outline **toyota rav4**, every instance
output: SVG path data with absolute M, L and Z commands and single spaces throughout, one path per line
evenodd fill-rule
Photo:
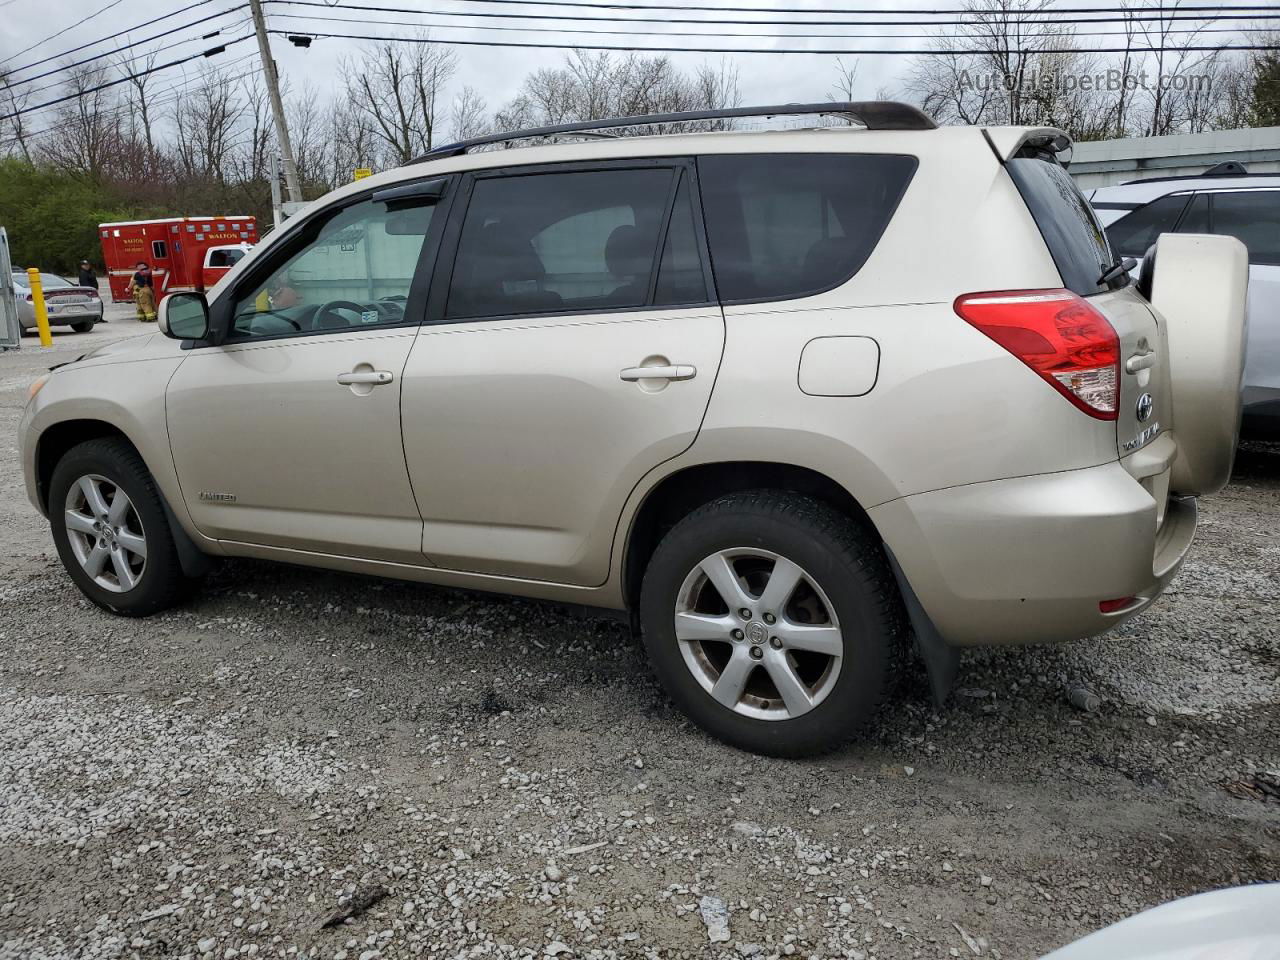
M 442 147 L 416 162 L 343 187 L 311 204 L 244 257 L 209 294 L 173 293 L 160 306 L 160 333 L 115 343 L 57 369 L 34 385 L 20 428 L 29 498 L 46 516 L 68 574 L 93 602 L 123 615 L 148 615 L 176 603 L 213 557 L 249 557 L 629 611 L 670 697 L 711 734 L 751 750 L 790 756 L 828 749 L 853 735 L 883 701 L 900 652 L 914 647 L 943 694 L 963 646 L 1061 641 L 1102 633 L 1151 604 L 1180 567 L 1195 534 L 1197 496 L 1214 493 L 1228 480 L 1239 418 L 1247 258 L 1233 238 L 1167 234 L 1135 283 L 1057 157 L 1070 141 L 1049 128 L 941 128 L 912 107 L 876 101 L 625 118 L 515 132 Z M 601 130 L 762 115 L 840 113 L 862 126 L 602 138 Z

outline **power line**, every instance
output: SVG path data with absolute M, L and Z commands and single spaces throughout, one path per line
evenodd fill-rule
M 198 59 L 210 57 L 222 52 L 228 47 L 248 39 L 252 34 L 239 37 L 199 53 L 181 58 L 84 89 L 32 107 L 26 107 L 0 116 L 0 121 L 7 120 L 53 106 L 71 100 L 78 99 L 92 93 L 127 82 L 131 80 L 190 62 Z
M 78 46 L 35 62 L 17 67 L 11 68 L 11 72 L 18 72 L 48 63 L 79 52 L 83 50 L 128 34 L 179 15 L 210 2 L 212 0 L 195 0 L 195 2 L 170 13 L 160 16 L 102 38 L 84 43 Z
M 456 12 L 442 13 L 415 8 L 345 3 L 342 9 L 385 13 L 430 14 L 454 17 L 565 21 L 570 20 L 630 23 L 649 23 L 760 26 L 908 26 L 913 27 L 964 26 L 973 24 L 973 19 L 919 21 L 901 20 L 806 20 L 798 23 L 791 21 L 786 22 L 736 19 L 692 19 L 672 17 L 620 17 L 612 15 L 564 14 L 517 14 L 490 12 Z M 1047 20 L 1018 18 L 1017 23 L 1025 25 L 1071 23 L 1123 24 L 1133 22 L 1137 15 L 1123 17 L 1077 18 L 1057 16 Z M 334 9 L 320 0 L 263 0 L 270 4 Z M 1223 15 L 1207 19 L 1220 20 L 1280 20 L 1280 11 L 1262 15 Z M 483 0 L 483 2 L 525 2 L 525 0 Z M 734 8 L 732 12 L 743 12 L 743 8 Z M 1275 6 L 1265 8 L 1275 12 Z
M 113 0 L 109 3 L 73 24 L 46 37 L 8 57 L 0 61 L 0 65 L 7 63 L 19 56 L 60 36 L 96 17 L 119 4 L 123 0 Z
M 356 40 L 535 49 L 609 51 L 647 53 L 788 54 L 855 56 L 1014 55 L 1028 51 L 1016 49 L 823 49 L 787 48 L 732 48 L 672 47 L 643 45 L 612 46 L 589 44 L 543 43 L 443 39 L 424 37 L 387 36 L 306 31 L 307 36 L 323 39 L 352 39 Z M 1279 50 L 1280 44 L 1154 46 L 1141 48 L 1143 53 L 1219 51 L 1239 50 L 1244 51 Z M 1033 52 L 1043 54 L 1068 53 L 1134 53 L 1133 47 L 1068 48 L 1036 48 Z M 269 33 L 288 37 L 289 31 L 271 29 Z
M 157 91 L 155 96 L 147 96 L 147 102 L 149 109 L 158 109 L 178 101 L 195 85 L 205 79 L 201 74 L 188 78 L 165 89 Z M 256 66 L 231 76 L 226 75 L 227 70 L 253 57 L 255 54 L 247 54 L 225 64 L 215 74 L 216 80 L 234 82 L 258 73 Z M 78 120 L 71 120 L 52 123 L 38 130 L 25 133 L 23 138 L 36 139 L 54 135 L 67 128 L 77 125 Z M 99 115 L 114 117 L 136 109 L 132 102 L 124 102 L 100 111 Z
M 194 26 L 229 15 L 244 9 L 244 5 L 196 20 L 191 23 L 136 41 L 116 47 L 109 51 L 84 58 L 20 80 L 7 82 L 6 86 L 13 89 L 28 83 L 71 70 L 94 61 L 114 56 L 133 47 L 180 32 Z M 243 19 L 234 23 L 207 33 L 182 39 L 147 52 L 149 54 L 157 53 L 198 40 L 212 39 L 224 30 L 232 30 L 247 21 Z M 50 89 L 46 86 L 38 89 Z
M 324 22 L 339 22 L 461 30 L 517 32 L 524 33 L 563 33 L 600 35 L 701 37 L 710 39 L 733 38 L 783 39 L 832 38 L 927 40 L 932 38 L 892 33 L 791 33 L 772 35 L 758 33 L 632 30 L 593 29 L 569 26 L 565 27 L 539 27 L 425 23 L 416 21 L 324 16 L 317 14 L 286 14 L 274 13 L 272 18 Z M 1263 27 L 1229 27 L 1225 28 L 1187 28 L 1162 31 L 1162 35 L 1185 34 L 1267 32 Z M 1037 33 L 1035 37 L 1124 37 L 1124 33 L 1114 31 L 1100 32 L 1087 32 L 1066 31 Z M 715 26 L 715 22 L 707 21 L 707 26 Z M 425 12 L 422 16 L 436 16 Z M 305 26 L 298 29 L 305 33 Z

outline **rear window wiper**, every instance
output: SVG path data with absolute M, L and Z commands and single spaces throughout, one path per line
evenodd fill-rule
M 1123 276 L 1128 280 L 1129 273 L 1137 264 L 1137 259 L 1125 257 L 1106 267 L 1096 282 L 1101 286 L 1111 286 L 1116 279 Z M 1119 284 L 1123 286 L 1127 284 Z

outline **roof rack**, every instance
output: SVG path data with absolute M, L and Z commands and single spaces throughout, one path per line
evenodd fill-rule
M 611 128 L 740 118 L 803 115 L 841 116 L 861 123 L 867 130 L 934 130 L 937 125 L 930 117 L 914 106 L 892 101 L 864 101 L 860 102 L 834 102 L 747 107 L 616 117 L 531 128 L 477 137 L 435 148 L 413 159 L 411 163 L 462 155 L 473 147 L 526 139 L 551 138 L 568 134 L 586 134 Z

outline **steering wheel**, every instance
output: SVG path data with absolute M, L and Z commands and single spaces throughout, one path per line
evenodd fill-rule
M 328 314 L 339 309 L 347 310 L 359 315 L 366 311 L 361 306 L 348 300 L 332 300 L 321 304 L 312 317 L 312 329 L 321 329 L 321 323 Z

